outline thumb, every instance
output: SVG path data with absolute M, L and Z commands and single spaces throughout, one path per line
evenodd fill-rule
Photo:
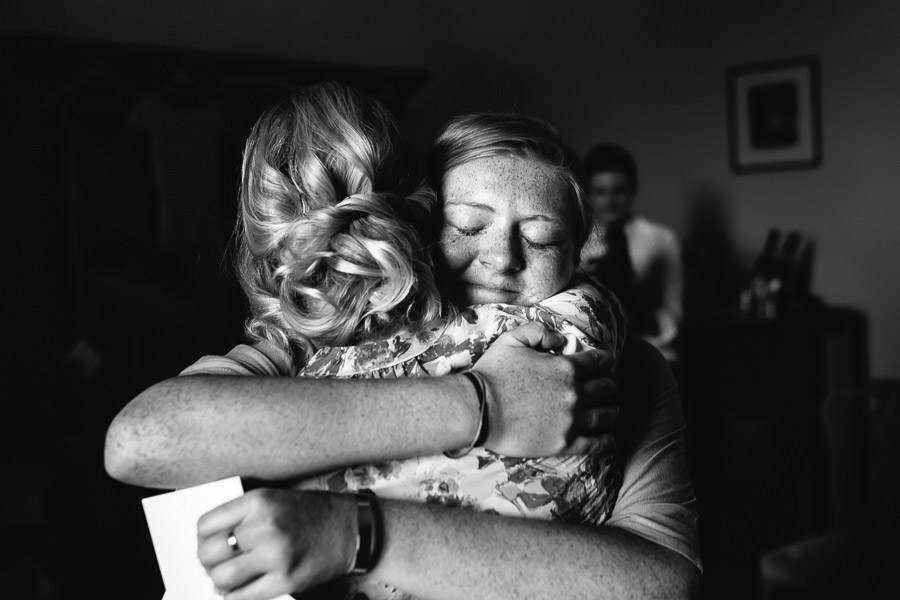
M 561 334 L 550 329 L 546 325 L 536 322 L 530 322 L 509 331 L 498 338 L 496 344 L 512 347 L 527 347 L 538 350 L 547 351 L 562 349 L 566 343 L 566 338 Z

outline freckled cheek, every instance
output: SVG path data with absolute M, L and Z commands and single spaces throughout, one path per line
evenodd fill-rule
M 533 256 L 529 271 L 529 281 L 530 295 L 534 297 L 537 302 L 565 289 L 574 272 L 574 263 L 571 250 L 555 249 L 551 255 Z
M 441 237 L 439 245 L 444 264 L 449 271 L 454 272 L 465 267 L 467 263 L 471 261 L 475 251 L 475 247 L 473 241 L 465 236 L 444 232 Z

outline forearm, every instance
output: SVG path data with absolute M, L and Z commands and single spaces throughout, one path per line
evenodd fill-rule
M 439 506 L 398 501 L 382 501 L 385 530 L 385 545 L 381 561 L 372 576 L 415 596 L 432 600 L 483 598 L 593 598 L 694 598 L 698 596 L 699 576 L 697 569 L 679 554 L 620 529 L 608 526 L 577 526 L 545 521 L 525 520 L 471 512 Z
M 338 467 L 436 453 L 468 444 L 478 424 L 478 415 L 474 393 L 469 382 L 458 376 L 428 379 L 378 380 L 335 380 L 271 377 L 202 376 L 174 377 L 152 386 L 129 403 L 114 419 L 107 432 L 105 454 L 107 472 L 122 482 L 148 487 L 173 488 L 185 487 L 233 475 L 269 481 L 302 477 Z

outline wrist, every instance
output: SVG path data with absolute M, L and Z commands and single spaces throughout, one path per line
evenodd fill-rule
M 378 563 L 383 542 L 383 525 L 378 501 L 373 494 L 361 494 L 355 494 L 357 523 L 357 535 L 355 549 L 355 556 L 348 573 L 352 575 L 364 575 L 372 571 Z
M 471 440 L 467 445 L 461 448 L 444 452 L 448 458 L 460 458 L 468 454 L 473 448 L 483 446 L 487 439 L 489 432 L 489 426 L 488 385 L 486 380 L 481 374 L 474 371 L 462 372 L 462 378 L 467 379 L 470 389 L 474 390 L 476 402 L 476 418 L 474 431 L 469 439 Z

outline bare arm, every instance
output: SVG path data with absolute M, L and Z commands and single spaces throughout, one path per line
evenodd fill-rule
M 696 543 L 696 510 L 683 450 L 683 425 L 675 383 L 662 355 L 646 342 L 631 340 L 620 364 L 625 483 L 612 518 L 605 526 L 576 526 L 553 522 L 516 519 L 425 504 L 382 500 L 385 528 L 385 545 L 381 562 L 369 577 L 429 600 L 481 597 L 543 598 L 697 598 L 699 591 L 699 550 Z M 225 600 L 262 600 L 281 592 L 306 590 L 345 572 L 353 556 L 356 532 L 354 500 L 350 496 L 279 490 L 256 490 L 205 515 L 199 526 L 201 558 L 219 587 L 233 591 Z M 223 540 L 234 529 L 247 553 L 232 559 Z M 270 523 L 283 523 L 285 528 L 273 532 Z
M 697 598 L 699 579 L 697 569 L 681 555 L 617 527 L 572 525 L 536 520 L 525 520 L 408 501 L 384 500 L 380 502 L 384 525 L 384 542 L 381 559 L 361 589 L 396 587 L 416 597 L 431 600 L 457 600 L 475 598 L 552 599 L 556 598 Z M 199 526 L 199 554 L 218 588 L 227 592 L 224 600 L 262 600 L 284 593 L 306 591 L 347 571 L 355 553 L 355 500 L 349 495 L 279 490 L 255 490 L 203 516 Z M 224 539 L 233 530 L 244 552 L 233 558 Z M 273 532 L 271 523 L 286 523 L 284 516 L 291 515 L 290 527 Z
M 170 378 L 146 390 L 127 405 L 113 421 L 107 432 L 105 458 L 108 474 L 121 481 L 147 487 L 175 488 L 198 484 L 232 475 L 268 481 L 303 477 L 333 468 L 438 453 L 468 445 L 480 421 L 473 386 L 460 375 L 437 378 L 389 380 L 322 380 L 285 377 L 190 376 Z M 487 447 L 511 456 L 544 455 L 585 452 L 597 444 L 591 437 L 579 437 L 581 421 L 595 421 L 584 409 L 610 381 L 601 366 L 610 356 L 599 349 L 561 358 L 531 348 L 549 349 L 562 346 L 566 338 L 537 324 L 528 324 L 502 336 L 475 366 L 490 381 L 490 435 Z
M 617 429 L 625 472 L 623 486 L 611 519 L 602 526 L 576 526 L 555 522 L 509 519 L 465 511 L 450 511 L 437 506 L 384 502 L 388 543 L 382 564 L 372 575 L 422 598 L 433 600 L 480 597 L 541 598 L 699 598 L 700 564 L 696 503 L 684 450 L 685 427 L 676 382 L 662 354 L 643 340 L 632 338 L 626 343 L 618 373 L 622 416 Z
M 111 476 L 123 482 L 146 487 L 180 488 L 233 475 L 254 479 L 273 481 L 314 474 L 330 468 L 441 451 L 466 445 L 478 423 L 471 383 L 459 376 L 430 379 L 378 380 L 342 380 L 194 375 L 167 379 L 141 393 L 117 415 L 107 431 L 105 454 L 106 468 Z
M 579 526 L 532 520 L 516 520 L 477 513 L 455 511 L 434 505 L 385 502 L 383 508 L 388 533 L 383 561 L 372 575 L 419 597 L 432 600 L 505 597 L 512 598 L 692 598 L 697 596 L 698 576 L 697 569 L 679 554 L 618 528 L 605 526 Z

